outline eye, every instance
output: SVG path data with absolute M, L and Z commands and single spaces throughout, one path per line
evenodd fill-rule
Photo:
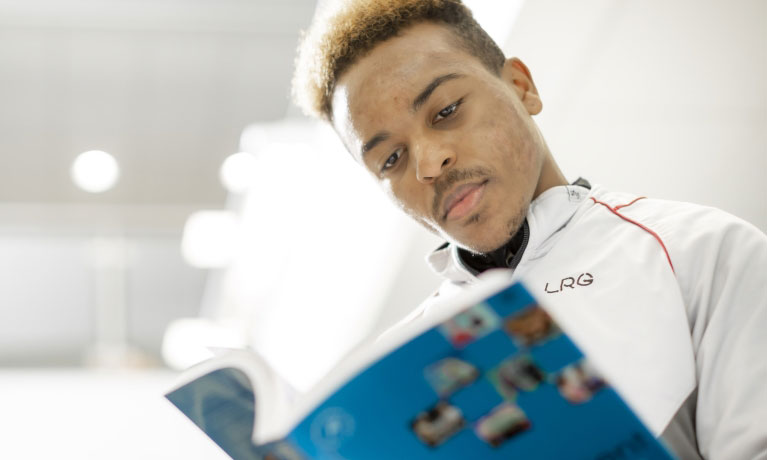
M 399 160 L 402 154 L 402 149 L 398 149 L 391 154 L 387 159 L 380 170 L 383 172 L 394 167 Z
M 444 119 L 446 119 L 453 115 L 456 111 L 458 107 L 463 101 L 463 99 L 461 99 L 444 108 L 440 111 L 436 115 L 431 123 L 436 123 Z

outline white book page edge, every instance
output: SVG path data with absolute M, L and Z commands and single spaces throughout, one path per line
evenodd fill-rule
M 278 377 L 274 374 L 270 367 L 258 354 L 251 350 L 226 350 L 225 354 L 210 359 L 198 364 L 183 372 L 174 386 L 165 393 L 170 393 L 201 377 L 220 369 L 233 368 L 242 371 L 248 378 L 253 389 L 255 402 L 253 442 L 257 445 L 281 439 L 290 431 L 285 423 L 293 418 L 286 416 L 292 412 L 288 396 Z

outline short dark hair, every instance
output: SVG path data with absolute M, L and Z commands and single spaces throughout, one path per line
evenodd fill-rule
M 319 15 L 305 34 L 299 47 L 293 83 L 293 96 L 296 103 L 307 114 L 327 120 L 332 118 L 331 101 L 336 82 L 343 72 L 378 44 L 400 33 L 404 29 L 420 22 L 430 22 L 447 25 L 456 35 L 458 44 L 480 60 L 485 66 L 496 74 L 500 74 L 505 61 L 503 52 L 490 36 L 475 21 L 471 12 L 460 0 L 357 0 L 345 2 L 341 8 Z

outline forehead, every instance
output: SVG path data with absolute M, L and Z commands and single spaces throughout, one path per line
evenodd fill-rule
M 363 138 L 382 130 L 395 129 L 391 124 L 394 120 L 402 120 L 410 114 L 412 100 L 423 88 L 437 76 L 453 72 L 465 74 L 476 67 L 481 67 L 479 60 L 470 55 L 458 45 L 458 39 L 447 26 L 428 23 L 423 23 L 405 29 L 402 33 L 379 44 L 345 71 L 337 81 L 332 101 L 334 125 L 352 154 L 357 158 Z

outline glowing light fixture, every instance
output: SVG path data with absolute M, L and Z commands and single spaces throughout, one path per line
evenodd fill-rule
M 248 190 L 250 187 L 257 168 L 256 159 L 252 154 L 245 152 L 240 152 L 228 156 L 223 162 L 219 172 L 220 179 L 225 188 L 232 193 L 242 193 Z
M 92 193 L 100 193 L 111 189 L 116 183 L 119 177 L 120 169 L 118 163 L 112 155 L 103 151 L 94 150 L 85 152 L 77 156 L 73 163 L 70 171 L 72 179 L 77 186 L 83 190 Z

